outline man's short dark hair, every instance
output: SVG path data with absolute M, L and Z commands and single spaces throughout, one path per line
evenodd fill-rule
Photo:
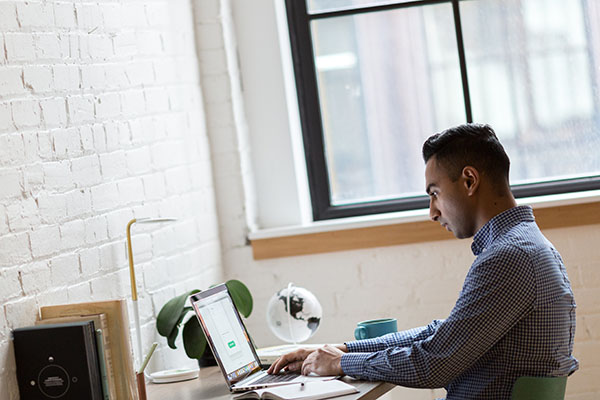
M 489 125 L 470 123 L 450 128 L 442 132 L 434 134 L 425 141 L 422 151 L 425 163 L 433 156 L 445 168 L 451 180 L 456 181 L 460 176 L 464 167 L 468 165 L 475 167 L 479 171 L 488 175 L 494 179 L 505 179 L 508 184 L 510 161 L 503 147 L 499 141 L 494 131 Z

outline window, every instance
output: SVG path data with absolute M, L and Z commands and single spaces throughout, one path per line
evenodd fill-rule
M 464 122 L 488 123 L 493 126 L 511 159 L 511 180 L 516 197 L 586 190 L 600 187 L 600 2 L 587 0 L 428 0 L 413 1 L 352 0 L 286 0 L 287 10 L 314 219 L 318 220 L 427 207 L 421 155 L 422 142 L 431 134 Z

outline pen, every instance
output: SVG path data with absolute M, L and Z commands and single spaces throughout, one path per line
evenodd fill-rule
M 305 386 L 305 382 L 303 381 L 301 382 L 300 383 L 300 389 L 301 391 L 304 390 Z

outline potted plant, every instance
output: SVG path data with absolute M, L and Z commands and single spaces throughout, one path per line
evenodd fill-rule
M 176 349 L 175 342 L 183 322 L 188 313 L 193 312 L 193 308 L 188 305 L 188 298 L 193 294 L 200 292 L 200 290 L 193 290 L 175 297 L 168 301 L 161 309 L 157 317 L 157 330 L 160 335 L 166 337 L 170 348 Z M 207 340 L 199 324 L 198 320 L 194 315 L 184 323 L 182 335 L 184 347 L 186 354 L 189 358 L 197 359 L 200 366 L 216 364 L 210 350 L 206 351 Z M 249 290 L 243 283 L 237 280 L 230 280 L 225 283 L 232 297 L 234 304 L 239 312 L 246 318 L 251 314 L 253 306 L 253 300 Z

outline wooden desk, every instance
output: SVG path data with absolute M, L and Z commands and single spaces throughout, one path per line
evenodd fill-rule
M 199 379 L 195 379 L 177 383 L 159 384 L 147 383 L 147 400 L 167 400 L 171 399 L 184 400 L 219 399 L 220 400 L 231 400 L 233 395 L 229 391 L 221 373 L 218 367 L 206 367 L 200 369 Z M 357 387 L 360 392 L 335 398 L 342 400 L 374 400 L 391 390 L 394 386 L 392 383 L 359 381 L 345 376 L 344 381 Z

